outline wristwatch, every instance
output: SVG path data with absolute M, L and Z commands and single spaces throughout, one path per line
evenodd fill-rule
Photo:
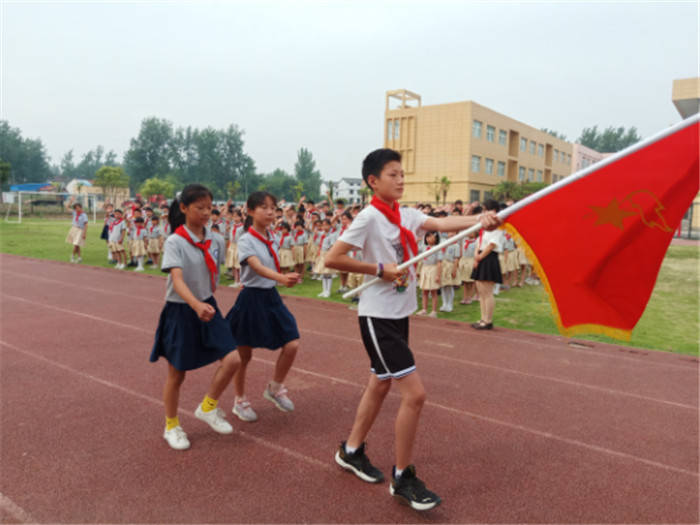
M 377 269 L 376 276 L 380 278 L 383 276 L 384 267 L 383 263 L 379 262 L 378 264 L 377 262 Z

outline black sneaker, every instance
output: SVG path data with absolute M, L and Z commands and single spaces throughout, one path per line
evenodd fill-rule
M 361 479 L 369 483 L 379 483 L 383 481 L 384 477 L 381 471 L 372 465 L 365 453 L 365 442 L 352 454 L 348 454 L 345 449 L 345 440 L 340 445 L 336 453 L 335 458 L 336 463 L 343 468 L 352 472 Z
M 395 476 L 395 467 L 392 468 L 392 481 L 390 485 L 390 492 L 392 496 L 400 498 L 401 502 L 410 506 L 415 510 L 422 511 L 432 509 L 441 503 L 440 497 L 426 488 L 424 483 L 420 479 L 416 477 L 415 466 L 409 465 L 402 473 L 398 480 Z

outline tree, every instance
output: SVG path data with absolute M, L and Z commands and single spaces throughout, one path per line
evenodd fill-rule
M 335 197 L 335 190 L 337 183 L 337 182 L 330 180 L 326 181 L 325 182 L 325 183 L 327 187 L 327 196 L 331 204 L 334 201 Z
M 0 161 L 0 185 L 4 188 L 6 184 L 8 184 L 10 179 L 11 173 L 11 166 L 9 162 Z
M 103 166 L 95 173 L 94 184 L 102 189 L 105 196 L 105 201 L 115 203 L 117 193 L 120 188 L 125 188 L 129 186 L 129 176 L 126 175 L 121 167 L 109 166 Z
M 51 179 L 53 174 L 45 148 L 40 139 L 33 139 L 23 138 L 20 129 L 11 127 L 7 121 L 0 119 L 0 160 L 9 163 L 11 167 L 10 176 L 8 183 L 43 182 Z
M 138 136 L 130 140 L 130 147 L 124 158 L 124 165 L 130 176 L 130 182 L 133 188 L 139 187 L 146 179 L 162 174 L 174 172 L 174 154 L 173 150 L 174 138 L 172 123 L 164 119 L 151 117 L 143 120 Z
M 147 199 L 154 195 L 162 195 L 167 198 L 171 198 L 174 196 L 175 188 L 175 184 L 166 178 L 152 177 L 143 182 L 138 191 Z
M 293 185 L 293 189 L 295 193 L 295 202 L 299 202 L 301 198 L 304 193 L 304 186 L 302 182 L 298 182 L 294 187 Z
M 541 128 L 541 132 L 542 131 L 551 135 L 558 139 L 566 141 L 567 139 L 566 135 L 563 134 L 553 130 L 551 130 L 547 128 Z
M 310 151 L 305 148 L 301 148 L 298 152 L 297 162 L 295 164 L 295 177 L 299 182 L 303 184 L 307 197 L 313 200 L 318 200 L 320 197 L 320 189 L 322 181 L 321 173 L 316 168 L 316 164 Z
M 641 136 L 639 136 L 635 127 L 632 127 L 627 130 L 623 127 L 615 128 L 611 126 L 605 129 L 601 134 L 598 130 L 596 125 L 591 128 L 585 128 L 576 142 L 600 152 L 617 152 L 641 140 Z
M 372 189 L 366 185 L 364 184 L 363 184 L 360 189 L 360 193 L 362 205 L 364 206 L 366 201 L 370 196 L 372 193 Z
M 292 201 L 294 198 L 294 187 L 297 182 L 296 179 L 283 170 L 278 168 L 271 173 L 262 177 L 261 183 L 257 189 L 267 191 L 276 196 L 278 200 Z
M 426 184 L 432 194 L 435 196 L 435 203 L 439 204 L 442 191 L 441 190 L 441 186 L 440 182 L 436 176 L 433 182 Z
M 503 201 L 511 199 L 515 200 L 519 200 L 521 197 L 521 186 L 515 182 L 509 181 L 503 181 L 498 184 L 493 190 L 492 194 L 494 199 L 499 201 Z
M 439 182 L 440 188 L 440 192 L 442 195 L 443 201 L 443 205 L 446 204 L 447 194 L 448 193 L 451 182 L 447 176 L 443 176 L 440 180 Z
M 226 192 L 228 196 L 231 200 L 235 200 L 236 195 L 240 193 L 241 185 L 240 181 L 234 181 L 232 182 L 228 182 L 226 186 Z

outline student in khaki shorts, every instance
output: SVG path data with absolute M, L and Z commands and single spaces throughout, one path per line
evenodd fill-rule
M 83 247 L 86 239 L 88 219 L 87 214 L 84 212 L 81 204 L 75 203 L 73 206 L 73 215 L 71 228 L 66 238 L 66 242 L 73 245 L 70 262 L 75 263 L 79 263 L 82 261 L 81 252 L 81 247 Z
M 347 440 L 340 444 L 334 459 L 341 467 L 352 472 L 365 482 L 376 483 L 383 481 L 383 473 L 371 464 L 365 453 L 365 440 L 394 381 L 400 390 L 401 400 L 395 423 L 395 462 L 389 492 L 417 510 L 431 509 L 440 503 L 440 498 L 424 486 L 411 462 L 414 441 L 426 393 L 408 345 L 409 316 L 417 309 L 415 272 L 411 269 L 399 272 L 396 265 L 407 260 L 417 253 L 416 235 L 426 231 L 457 231 L 465 229 L 481 221 L 485 228 L 494 229 L 500 223 L 494 213 L 478 216 L 452 216 L 438 219 L 426 216 L 415 208 L 399 208 L 398 201 L 403 196 L 404 174 L 399 153 L 389 149 L 379 149 L 369 154 L 363 162 L 362 175 L 365 182 L 375 193 L 370 206 L 360 212 L 349 227 L 326 255 L 324 264 L 338 270 L 379 276 L 383 280 L 362 292 L 358 309 L 361 336 L 371 363 L 371 375 L 358 407 L 353 425 Z M 357 261 L 347 254 L 355 249 L 363 250 L 363 261 Z

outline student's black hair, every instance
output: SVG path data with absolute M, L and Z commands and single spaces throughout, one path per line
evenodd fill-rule
M 145 207 L 142 209 L 145 211 L 153 211 L 151 207 L 149 206 Z
M 471 215 L 475 215 L 479 214 L 483 212 L 483 208 L 480 206 L 475 206 L 477 207 L 473 208 L 470 214 Z
M 306 209 L 304 205 L 302 204 L 300 204 L 297 211 L 299 212 L 297 213 L 302 213 L 302 214 L 306 212 Z
M 431 236 L 435 236 L 435 243 L 437 246 L 439 239 L 438 232 L 434 231 L 427 231 L 424 237 L 424 242 L 427 247 L 428 243 L 428 237 Z
M 368 176 L 372 175 L 378 177 L 386 164 L 393 161 L 401 162 L 401 154 L 394 150 L 386 148 L 382 148 L 373 151 L 366 156 L 362 165 L 362 175 L 363 179 L 369 188 Z
M 135 223 L 143 223 L 145 222 L 143 218 L 141 217 L 139 217 L 134 220 Z
M 159 215 L 154 214 L 151 218 L 151 221 L 159 221 Z
M 455 206 L 457 205 L 462 206 L 463 204 L 462 200 L 461 199 L 457 199 L 459 200 L 456 200 L 454 204 L 455 204 Z
M 117 213 L 118 212 L 123 214 L 123 211 L 121 209 L 117 208 L 118 209 L 114 209 L 113 212 L 113 213 Z
M 489 199 L 484 202 L 483 206 L 485 210 L 490 211 L 499 211 L 499 204 L 496 200 L 492 199 Z
M 316 203 L 312 200 L 306 200 L 306 203 L 310 205 L 314 205 Z
M 232 209 L 234 210 L 231 210 L 232 215 L 236 216 L 236 215 L 242 218 L 243 215 L 241 210 L 237 209 Z
M 233 213 L 235 209 L 235 205 L 232 204 L 228 206 L 228 213 Z
M 278 212 L 282 212 L 283 214 L 283 209 L 281 207 L 277 207 L 275 211 L 276 213 Z
M 269 197 L 273 201 L 273 206 L 277 206 L 277 200 L 275 196 L 266 191 L 257 191 L 250 194 L 247 200 L 246 205 L 248 212 L 244 224 L 244 230 L 247 231 L 253 223 L 253 218 L 251 212 L 256 208 L 263 205 Z
M 281 222 L 280 226 L 282 229 L 286 229 L 288 233 L 291 232 L 291 228 L 289 223 L 285 221 Z
M 82 209 L 82 204 L 78 202 L 77 202 L 72 205 L 73 210 L 74 209 L 76 209 L 76 207 L 81 207 Z
M 213 214 L 211 215 L 219 215 L 220 217 L 220 212 L 217 208 L 213 209 L 211 213 Z
M 335 203 L 336 205 L 340 204 L 345 205 L 345 200 L 341 198 L 339 198 L 335 200 Z
M 295 228 L 301 226 L 303 229 L 304 225 L 304 222 L 301 220 L 297 220 L 294 225 Z
M 321 221 L 323 223 L 321 224 L 326 224 L 331 225 L 331 220 L 326 218 Z
M 348 210 L 347 209 L 341 214 L 341 218 L 343 216 L 352 221 L 353 219 L 352 213 Z
M 215 231 L 219 232 L 220 230 L 218 225 L 216 224 L 214 224 L 211 226 L 211 230 L 214 231 Z
M 174 199 L 170 205 L 168 214 L 172 232 L 185 223 L 185 215 L 180 209 L 180 203 L 187 206 L 199 200 L 207 197 L 213 200 L 213 195 L 209 189 L 202 185 L 198 184 L 190 184 L 183 189 L 179 196 Z

